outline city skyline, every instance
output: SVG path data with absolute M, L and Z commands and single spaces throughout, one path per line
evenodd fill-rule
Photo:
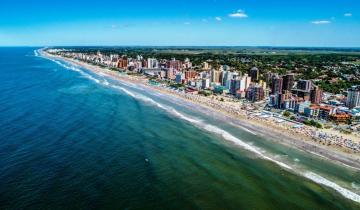
M 110 1 L 100 4 L 94 1 L 77 1 L 73 3 L 63 1 L 54 3 L 43 1 L 31 4 L 24 2 L 13 3 L 6 0 L 0 10 L 0 46 L 14 46 L 95 45 L 160 46 L 282 46 L 315 47 L 359 47 L 360 17 L 357 12 L 360 8 L 360 3 L 353 0 L 345 1 L 335 0 L 330 4 L 325 0 L 294 2 L 296 1 L 252 1 L 204 0 L 193 2 L 188 0 L 169 3 L 163 0 L 149 1 L 138 1 L 138 3 Z

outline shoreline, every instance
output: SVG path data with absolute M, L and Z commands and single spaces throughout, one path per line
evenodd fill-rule
M 306 152 L 324 159 L 335 161 L 340 164 L 353 169 L 360 170 L 360 158 L 359 154 L 351 153 L 345 149 L 332 145 L 328 146 L 321 142 L 317 142 L 312 138 L 301 133 L 294 129 L 290 130 L 277 124 L 273 124 L 265 120 L 258 120 L 256 117 L 247 115 L 247 113 L 234 113 L 221 107 L 217 104 L 211 103 L 211 99 L 200 96 L 194 96 L 192 97 L 188 94 L 183 94 L 163 87 L 148 85 L 148 79 L 144 77 L 126 76 L 121 76 L 118 72 L 109 70 L 80 61 L 68 58 L 52 55 L 40 50 L 41 55 L 47 58 L 52 58 L 59 59 L 74 65 L 80 66 L 96 74 L 102 74 L 116 80 L 127 83 L 133 84 L 164 94 L 177 100 L 181 100 L 185 106 L 189 106 L 196 107 L 197 110 L 210 115 L 200 108 L 204 108 L 209 111 L 215 117 L 225 120 L 230 120 L 231 123 L 250 133 L 264 137 L 264 139 Z M 191 103 L 191 105 L 185 103 Z

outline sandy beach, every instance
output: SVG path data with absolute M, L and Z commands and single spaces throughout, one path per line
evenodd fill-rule
M 200 112 L 209 113 L 214 117 L 224 119 L 243 129 L 247 130 L 252 133 L 263 137 L 267 140 L 293 147 L 309 153 L 317 155 L 323 158 L 332 160 L 347 166 L 360 170 L 360 147 L 359 140 L 355 138 L 348 138 L 311 127 L 305 126 L 294 128 L 294 123 L 286 121 L 279 123 L 278 119 L 271 116 L 261 115 L 260 113 L 243 110 L 233 102 L 221 102 L 208 97 L 187 93 L 181 92 L 167 88 L 168 87 L 150 85 L 146 76 L 132 76 L 122 75 L 115 71 L 113 71 L 76 60 L 52 55 L 40 50 L 41 55 L 50 58 L 60 59 L 75 65 L 83 67 L 97 74 L 105 75 L 117 80 L 127 83 L 135 84 L 151 91 L 156 91 L 171 97 L 185 105 L 197 105 L 191 107 L 196 109 Z

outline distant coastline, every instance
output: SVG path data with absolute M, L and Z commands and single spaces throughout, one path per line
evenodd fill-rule
M 187 52 L 191 53 L 195 52 L 199 50 L 203 53 L 207 51 L 211 51 L 211 53 L 216 53 L 217 50 L 221 51 L 221 53 L 238 54 L 261 54 L 259 55 L 268 54 L 331 54 L 360 54 L 360 47 L 329 47 L 295 46 L 165 46 L 137 45 L 125 45 L 115 46 L 108 45 L 110 46 L 53 46 L 54 48 L 75 49 L 90 49 L 94 48 L 99 49 L 103 48 L 106 49 L 146 49 L 157 50 L 165 52 L 170 51 L 181 51 L 181 53 Z

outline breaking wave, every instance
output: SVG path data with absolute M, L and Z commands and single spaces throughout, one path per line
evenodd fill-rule
M 107 85 L 109 84 L 107 80 L 104 80 L 104 82 L 102 82 L 98 79 L 89 74 L 74 66 L 69 66 L 59 61 L 54 59 L 49 59 L 52 61 L 56 63 L 62 67 L 66 69 L 74 71 L 79 73 L 84 77 L 93 81 L 99 84 L 101 84 L 99 83 Z
M 357 202 L 360 203 L 360 195 L 357 194 L 349 190 L 344 188 L 333 182 L 319 175 L 312 172 L 307 172 L 303 174 L 305 177 L 317 183 L 331 188 L 335 190 L 345 197 L 352 200 Z
M 39 55 L 38 50 L 34 50 L 34 56 L 38 57 Z

